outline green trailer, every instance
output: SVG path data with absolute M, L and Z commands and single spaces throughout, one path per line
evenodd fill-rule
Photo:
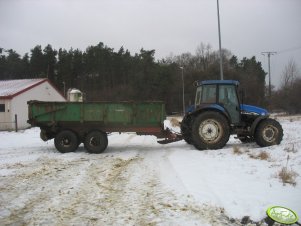
M 28 122 L 33 126 L 40 127 L 41 131 L 40 135 L 42 140 L 46 141 L 54 138 L 55 147 L 62 153 L 75 151 L 82 142 L 85 147 L 90 153 L 101 153 L 107 148 L 108 142 L 107 134 L 114 132 L 134 132 L 140 135 L 153 135 L 161 139 L 158 143 L 167 143 L 176 141 L 182 139 L 181 134 L 175 134 L 164 128 L 164 120 L 166 119 L 165 104 L 159 101 L 153 102 L 54 102 L 28 101 Z

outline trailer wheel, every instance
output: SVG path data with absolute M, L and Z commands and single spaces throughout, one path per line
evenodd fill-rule
M 73 132 L 69 130 L 64 130 L 60 132 L 55 136 L 54 143 L 57 150 L 62 153 L 73 152 L 78 148 L 78 140 L 77 135 Z
M 88 151 L 90 153 L 97 153 L 95 154 L 101 153 L 106 149 L 108 145 L 108 141 L 107 134 L 104 132 L 94 130 L 96 131 L 93 131 L 89 132 L 85 138 L 84 142 L 84 146 Z
M 283 131 L 282 127 L 279 122 L 273 119 L 272 119 L 269 118 L 262 121 L 261 121 L 256 129 L 255 136 L 255 140 L 258 145 L 262 147 L 270 146 L 274 145 L 278 145 L 282 141 L 283 135 Z
M 200 150 L 209 149 L 219 149 L 224 147 L 228 141 L 230 134 L 230 130 L 229 125 L 227 120 L 224 116 L 217 112 L 212 112 L 208 111 L 200 114 L 193 123 L 192 128 L 192 133 L 193 143 L 196 148 Z

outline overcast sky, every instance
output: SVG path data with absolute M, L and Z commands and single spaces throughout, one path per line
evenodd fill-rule
M 167 57 L 172 53 L 176 55 L 186 52 L 195 53 L 196 47 L 202 42 L 211 44 L 214 49 L 218 50 L 217 7 L 216 0 L 0 0 L 0 47 L 7 49 L 13 49 L 22 55 L 38 44 L 44 46 L 50 44 L 57 49 L 61 47 L 67 49 L 71 47 L 83 50 L 90 45 L 95 45 L 101 42 L 117 51 L 122 46 L 133 54 L 139 51 L 142 47 L 147 50 L 156 49 L 156 59 Z M 268 72 L 268 59 L 260 53 L 264 51 L 275 51 L 279 53 L 271 57 L 271 66 L 272 84 L 279 85 L 281 74 L 285 66 L 291 58 L 295 61 L 301 72 L 301 0 L 219 0 L 220 8 L 222 47 L 228 49 L 239 58 L 256 56 L 257 60 L 262 62 L 264 69 Z

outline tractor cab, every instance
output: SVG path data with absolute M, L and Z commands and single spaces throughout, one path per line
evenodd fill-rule
M 238 81 L 230 80 L 209 80 L 205 81 L 197 82 L 197 86 L 195 102 L 195 110 L 204 109 L 204 108 L 209 109 L 215 109 L 224 113 L 231 122 L 231 124 L 237 124 L 241 122 L 241 108 L 239 100 L 237 91 L 239 83 Z

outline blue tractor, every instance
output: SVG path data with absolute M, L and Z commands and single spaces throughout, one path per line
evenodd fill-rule
M 279 122 L 273 119 L 269 118 L 269 114 L 267 110 L 257 107 L 240 103 L 238 92 L 239 81 L 231 80 L 208 80 L 196 82 L 197 89 L 196 92 L 195 105 L 191 108 L 186 113 L 181 123 L 181 132 L 184 140 L 188 143 L 194 145 L 198 150 L 211 149 L 219 149 L 224 147 L 228 141 L 231 134 L 236 134 L 236 137 L 243 142 L 256 142 L 259 146 L 263 147 L 280 144 L 283 136 L 283 129 Z

